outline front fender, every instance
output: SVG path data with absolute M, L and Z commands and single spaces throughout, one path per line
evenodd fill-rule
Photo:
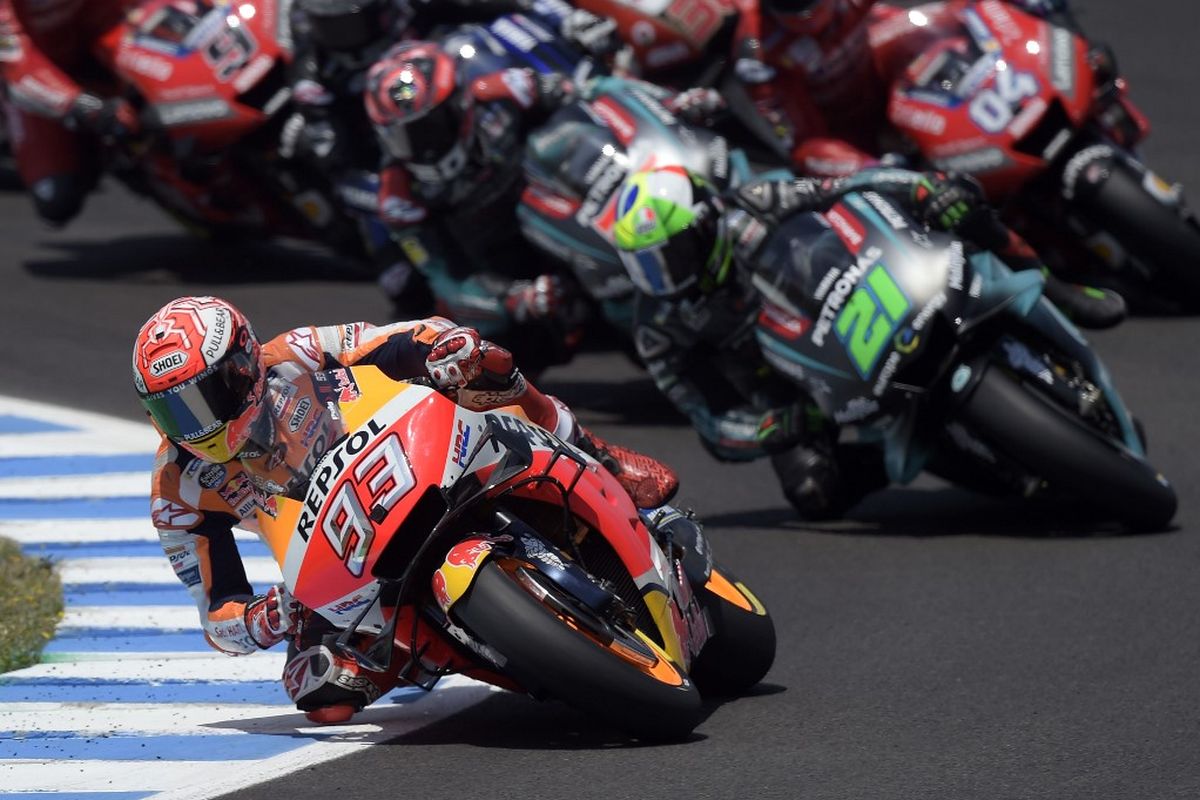
M 467 593 L 480 569 L 489 557 L 495 544 L 500 541 L 511 541 L 512 537 L 508 536 L 499 537 L 478 535 L 462 540 L 453 546 L 447 554 L 443 563 L 434 573 L 431 579 L 431 584 L 436 601 L 445 613 Z

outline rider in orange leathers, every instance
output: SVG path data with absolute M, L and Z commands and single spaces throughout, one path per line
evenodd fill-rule
M 646 456 L 606 443 L 580 427 L 565 404 L 542 393 L 525 379 L 507 351 L 479 338 L 478 333 L 439 317 L 380 326 L 363 322 L 293 329 L 261 345 L 245 317 L 228 302 L 212 297 L 184 297 L 167 304 L 142 326 L 135 343 L 133 361 L 135 385 L 142 402 L 163 437 L 152 481 L 152 519 L 170 563 L 197 603 L 206 638 L 214 648 L 232 655 L 247 654 L 291 638 L 283 685 L 294 702 L 316 722 L 341 722 L 397 684 L 396 674 L 370 671 L 323 643 L 333 627 L 298 605 L 283 586 L 272 586 L 262 595 L 254 595 L 232 534 L 233 526 L 254 529 L 256 512 L 273 512 L 276 495 L 294 491 L 305 461 L 318 456 L 322 402 L 319 386 L 333 392 L 354 391 L 354 378 L 344 366 L 373 365 L 395 380 L 425 377 L 468 409 L 481 410 L 518 404 L 531 420 L 589 452 L 616 476 L 641 508 L 661 506 L 674 493 L 678 482 L 670 468 Z M 309 373 L 312 381 L 296 381 Z

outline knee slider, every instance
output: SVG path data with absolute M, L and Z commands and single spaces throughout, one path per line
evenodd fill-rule
M 378 699 L 384 691 L 357 662 L 334 654 L 326 645 L 315 645 L 299 652 L 288 661 L 283 674 L 283 684 L 288 695 L 301 711 L 309 711 L 332 705 L 346 704 L 360 710 Z

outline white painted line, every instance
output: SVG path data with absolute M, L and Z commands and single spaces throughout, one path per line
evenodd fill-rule
M 281 733 L 293 731 L 307 722 L 294 707 L 281 705 L 199 704 L 73 703 L 10 703 L 0 708 L 0 730 L 16 732 L 73 731 L 81 737 L 109 733 L 164 733 L 174 735 L 261 733 Z M 365 730 L 365 726 L 357 725 L 352 727 Z
M 29 417 L 64 426 L 105 431 L 126 439 L 141 438 L 149 444 L 143 448 L 151 452 L 155 450 L 161 438 L 148 422 L 134 422 L 120 418 L 70 407 L 11 397 L 0 397 L 0 414 Z M 138 408 L 136 399 L 131 391 L 130 409 Z
M 158 541 L 158 534 L 151 523 L 148 511 L 145 516 L 123 519 L 42 519 L 17 522 L 0 521 L 0 535 L 22 544 L 76 543 L 81 544 L 126 541 Z M 235 529 L 235 538 L 239 541 L 258 541 L 258 536 L 252 532 Z
M 281 644 L 279 652 L 258 653 L 242 657 L 231 657 L 214 652 L 194 654 L 192 658 L 184 658 L 178 653 L 141 654 L 119 653 L 108 659 L 92 659 L 81 661 L 43 663 L 5 674 L 6 679 L 110 680 L 119 681 L 219 681 L 279 681 L 286 658 L 286 654 Z
M 59 634 L 68 629 L 101 629 L 200 630 L 201 626 L 198 610 L 193 603 L 186 605 L 108 606 L 76 606 L 67 608 L 58 626 Z
M 63 585 L 116 583 L 121 584 L 157 584 L 172 585 L 181 584 L 166 557 L 148 557 L 64 559 L 57 563 Z M 269 557 L 250 557 L 242 559 L 248 579 L 254 586 L 282 581 L 282 577 L 277 563 Z
M 10 478 L 0 479 L 0 499 L 67 499 L 133 497 L 149 497 L 151 472 L 145 471 L 82 475 L 47 476 L 27 478 Z
M 152 460 L 160 438 L 157 433 L 149 429 L 154 441 L 145 436 L 124 437 L 105 432 L 80 432 L 68 431 L 11 435 L 0 438 L 0 458 L 33 457 L 44 456 L 111 455 L 147 454 L 148 460 Z
M 357 714 L 349 724 L 333 726 L 313 726 L 291 705 L 184 703 L 168 704 L 106 703 L 10 703 L 0 708 L 0 730 L 18 732 L 74 731 L 83 736 L 103 734 L 235 735 L 244 733 L 265 734 L 319 733 L 333 737 L 382 731 L 386 723 L 396 715 L 389 709 L 397 705 L 385 697 L 376 704 Z M 482 685 L 455 675 L 438 684 L 438 691 L 460 691 L 463 686 Z M 408 702 L 425 702 L 430 698 L 422 697 Z
M 58 761 L 7 761 L 2 775 L 5 792 L 130 791 L 162 791 L 154 800 L 204 800 L 246 787 L 248 775 L 247 762 L 117 761 L 62 760 Z M 435 692 L 417 702 L 401 704 L 383 704 L 366 710 L 362 716 L 375 730 L 361 731 L 362 725 L 347 726 L 342 740 L 314 743 L 253 764 L 254 783 L 265 782 L 286 773 L 353 753 L 373 744 L 406 734 L 459 711 L 484 699 L 494 690 L 490 687 L 456 675 L 442 681 Z

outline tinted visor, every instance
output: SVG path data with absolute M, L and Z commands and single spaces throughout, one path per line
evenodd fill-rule
M 799 13 L 808 11 L 818 4 L 820 0 L 769 0 L 768 7 L 776 11 L 782 13 Z
M 442 160 L 459 141 L 463 130 L 464 111 L 459 105 L 457 95 L 440 104 L 425 114 L 410 121 L 392 123 L 379 132 L 382 143 L 392 157 L 421 164 L 433 164 Z
M 693 225 L 673 235 L 663 244 L 634 251 L 621 251 L 620 256 L 633 282 L 644 292 L 652 296 L 668 298 L 681 294 L 691 288 L 705 269 L 714 245 L 711 236 L 705 235 L 700 226 Z
M 259 374 L 259 361 L 246 352 L 240 351 L 230 354 L 191 380 L 162 392 L 144 397 L 142 402 L 162 432 L 172 440 L 186 442 L 200 440 L 214 433 L 224 424 L 238 417 L 251 403 Z
M 303 6 L 308 18 L 312 35 L 321 46 L 334 51 L 358 51 L 378 40 L 383 34 L 382 13 L 378 2 L 338 3 L 308 3 Z

